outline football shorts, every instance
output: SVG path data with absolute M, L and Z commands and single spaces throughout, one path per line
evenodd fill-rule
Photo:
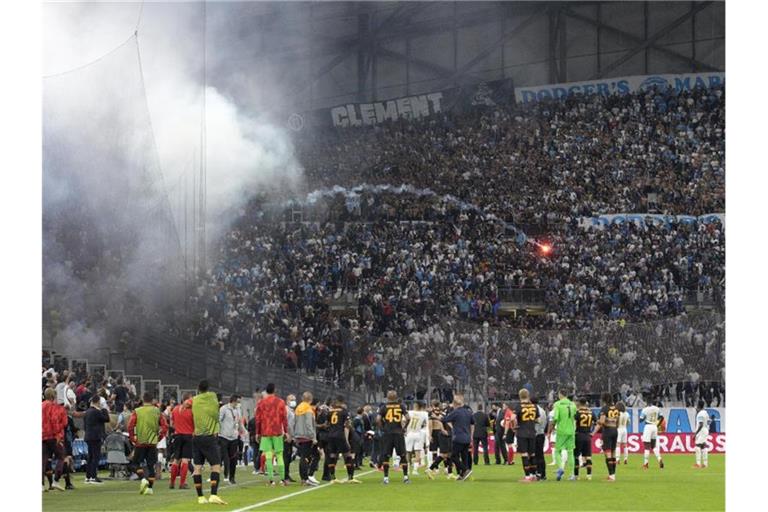
M 658 427 L 655 425 L 646 424 L 643 431 L 642 438 L 643 442 L 649 443 L 656 440 L 658 433 Z
M 406 434 L 405 441 L 405 448 L 407 452 L 419 451 L 423 451 L 424 442 L 423 441 L 424 435 L 420 432 L 411 432 Z
M 710 433 L 706 430 L 702 430 L 697 434 L 695 436 L 695 445 L 706 445 L 709 434 Z

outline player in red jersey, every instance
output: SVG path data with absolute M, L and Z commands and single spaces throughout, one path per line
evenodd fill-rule
M 193 395 L 189 392 L 185 392 L 182 398 L 182 402 L 175 407 L 171 413 L 171 425 L 174 431 L 172 461 L 171 466 L 170 489 L 174 489 L 177 476 L 180 477 L 179 489 L 189 489 L 186 480 L 190 460 L 193 455 L 193 444 L 194 424 L 191 399 Z
M 55 490 L 64 491 L 64 487 L 60 485 L 59 481 L 64 469 L 65 454 L 64 449 L 64 437 L 68 419 L 65 409 L 62 405 L 56 403 L 56 391 L 49 387 L 45 392 L 45 399 L 42 403 L 42 455 L 43 475 L 48 481 L 48 490 Z M 51 470 L 49 461 L 54 454 L 57 462 L 55 473 Z

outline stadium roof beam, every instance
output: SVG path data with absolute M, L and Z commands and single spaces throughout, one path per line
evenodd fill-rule
M 356 45 L 358 41 L 358 33 L 339 37 L 334 37 L 323 34 L 312 34 L 308 37 L 318 40 L 311 48 L 303 44 L 285 48 L 279 51 L 272 49 L 259 52 L 251 58 L 255 60 L 266 59 L 300 59 L 313 58 L 336 54 L 349 49 L 350 45 Z M 378 44 L 407 37 L 419 37 L 453 29 L 453 17 L 442 17 L 377 34 L 375 39 Z M 462 17 L 455 26 L 460 29 L 494 21 L 498 21 L 499 11 L 496 7 L 482 10 Z M 413 2 L 411 10 L 401 16 L 401 20 L 414 15 L 419 11 L 429 6 L 431 2 Z
M 468 72 L 489 55 L 507 40 L 522 30 L 530 24 L 537 18 L 548 12 L 549 8 L 548 6 L 535 11 L 522 21 L 507 29 L 501 35 L 501 36 L 488 45 L 479 52 L 470 60 L 454 71 L 445 81 L 440 84 L 440 87 L 448 85 L 452 82 L 455 82 L 468 75 Z
M 358 27 L 358 32 L 353 36 L 344 38 L 337 40 L 338 47 L 336 51 L 340 52 L 331 60 L 314 73 L 310 80 L 301 84 L 296 90 L 291 93 L 292 96 L 299 95 L 338 65 L 355 51 L 360 49 L 367 45 L 373 46 L 376 36 L 390 25 L 399 21 L 404 17 L 412 15 L 424 8 L 425 3 L 421 3 L 408 4 L 401 1 L 393 13 L 392 13 L 374 29 L 364 36 L 360 33 L 361 27 L 359 22 Z M 364 9 L 361 12 L 361 16 L 365 16 Z M 366 60 L 370 63 L 370 54 Z M 359 76 L 358 78 L 359 87 L 361 83 Z M 361 84 L 364 88 L 364 79 Z M 411 8 L 406 11 L 409 6 Z
M 600 30 L 614 35 L 623 37 L 633 42 L 636 46 L 628 51 L 632 54 L 622 58 L 623 62 L 619 64 L 614 63 L 599 70 L 594 78 L 602 78 L 609 72 L 630 59 L 639 52 L 649 48 L 670 57 L 687 63 L 693 70 L 714 71 L 720 71 L 720 69 L 662 46 L 658 46 L 656 42 L 670 31 L 711 4 L 713 2 L 706 2 L 695 5 L 693 9 L 668 25 L 661 29 L 664 33 L 659 35 L 658 33 L 647 40 L 615 27 L 604 23 L 598 19 L 594 19 L 577 13 L 567 6 L 563 8 L 563 12 L 569 17 L 591 25 Z

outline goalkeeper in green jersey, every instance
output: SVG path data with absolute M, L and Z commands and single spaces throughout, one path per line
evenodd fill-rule
M 557 473 L 557 480 L 560 481 L 565 473 L 565 468 L 568 461 L 568 454 L 573 452 L 575 448 L 575 426 L 576 406 L 567 396 L 567 390 L 561 389 L 558 394 L 559 400 L 553 404 L 553 421 L 550 423 L 548 435 L 554 429 L 556 433 L 555 453 L 560 454 L 559 467 Z

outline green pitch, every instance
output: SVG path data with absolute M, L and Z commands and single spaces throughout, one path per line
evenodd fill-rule
M 447 480 L 443 473 L 431 482 L 422 473 L 414 477 L 410 485 L 403 485 L 401 472 L 391 471 L 389 486 L 381 485 L 382 473 L 368 469 L 359 472 L 363 485 L 324 485 L 317 488 L 308 488 L 293 484 L 287 487 L 267 488 L 263 477 L 251 475 L 251 469 L 238 468 L 238 486 L 222 486 L 219 495 L 230 503 L 226 506 L 197 504 L 194 489 L 169 491 L 167 475 L 156 483 L 154 496 L 138 495 L 138 482 L 105 482 L 102 486 L 84 485 L 84 473 L 78 473 L 74 480 L 76 491 L 43 493 L 43 511 L 160 511 L 215 510 L 227 511 L 266 510 L 324 511 L 335 510 L 371 511 L 376 510 L 599 510 L 725 510 L 725 455 L 709 455 L 709 469 L 700 470 L 692 469 L 693 455 L 668 455 L 665 459 L 665 470 L 659 470 L 653 459 L 649 471 L 642 470 L 642 456 L 630 456 L 630 464 L 618 466 L 616 483 L 604 481 L 607 474 L 602 455 L 595 457 L 593 480 L 576 482 L 551 480 L 529 484 L 516 482 L 523 475 L 520 466 L 475 466 L 472 481 L 460 482 Z M 339 477 L 347 477 L 341 463 L 336 471 Z M 554 477 L 553 466 L 547 466 L 548 474 Z M 204 483 L 204 490 L 209 491 L 209 484 Z

